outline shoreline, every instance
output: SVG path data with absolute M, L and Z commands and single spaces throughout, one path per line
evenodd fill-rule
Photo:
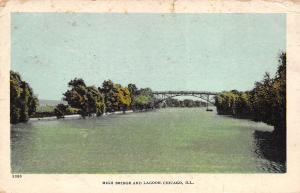
M 48 117 L 42 117 L 36 118 L 38 117 L 30 118 L 29 119 L 28 121 L 33 121 L 50 120 L 57 120 L 57 117 L 55 116 L 50 116 Z M 62 120 L 67 119 L 77 119 L 82 118 L 80 114 L 75 114 L 71 115 L 65 115 L 64 118 L 58 118 Z M 155 109 L 148 110 L 150 109 L 146 110 L 145 109 L 143 110 L 135 110 L 137 111 L 129 110 L 125 111 L 125 114 L 130 113 L 139 112 L 145 112 L 152 111 Z M 108 112 L 101 115 L 100 117 L 103 116 L 105 116 L 117 114 L 123 114 L 123 111 L 116 111 L 114 112 Z M 188 107 L 166 107 L 169 108 L 190 108 Z M 190 107 L 193 108 L 205 108 L 203 107 Z M 96 115 L 94 114 L 90 117 L 96 117 Z M 88 116 L 87 117 L 88 119 Z
M 51 120 L 64 120 L 75 119 L 79 119 L 83 117 L 79 114 L 75 114 L 73 115 L 65 115 L 64 118 L 61 118 L 57 119 L 57 117 L 55 116 L 47 117 L 33 118 L 29 118 L 29 121 L 36 121 Z M 112 113 L 105 113 L 100 116 L 100 117 L 103 116 L 107 116 L 117 114 L 123 114 L 123 111 L 116 111 Z M 129 113 L 133 113 L 135 111 L 131 110 L 127 110 L 129 111 L 125 111 L 125 114 Z M 92 115 L 92 117 L 97 117 L 94 115 Z
M 58 120 L 56 116 L 51 116 L 47 117 L 39 117 L 29 118 L 28 122 L 29 121 L 43 121 Z M 74 114 L 72 115 L 65 115 L 64 118 L 60 118 L 58 119 L 64 120 L 79 119 L 83 117 L 79 114 Z M 123 114 L 123 111 L 116 111 L 114 112 L 108 112 L 101 115 L 100 117 L 103 116 L 107 116 L 117 114 Z M 125 111 L 125 114 L 129 113 L 140 112 L 145 112 L 149 111 L 149 108 L 148 110 L 135 110 L 137 111 L 129 110 Z M 189 108 L 187 107 L 167 107 L 170 108 Z M 96 114 L 93 114 L 90 118 L 96 117 Z M 190 107 L 193 108 L 205 108 L 203 107 Z M 88 116 L 85 118 L 89 118 Z M 151 112 L 153 109 L 150 110 Z

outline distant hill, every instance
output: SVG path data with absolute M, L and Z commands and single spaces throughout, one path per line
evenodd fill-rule
M 59 100 L 51 100 L 39 99 L 39 105 L 42 106 L 55 106 L 60 103 L 67 104 L 65 101 Z

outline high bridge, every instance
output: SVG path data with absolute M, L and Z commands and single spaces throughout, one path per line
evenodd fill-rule
M 171 98 L 179 96 L 191 96 L 199 98 L 205 101 L 206 101 L 207 107 L 208 109 L 208 104 L 210 104 L 214 105 L 214 96 L 215 96 L 220 93 L 219 92 L 201 91 L 154 91 L 152 92 L 155 97 L 159 99 L 158 102 L 162 102 L 166 100 L 167 98 Z

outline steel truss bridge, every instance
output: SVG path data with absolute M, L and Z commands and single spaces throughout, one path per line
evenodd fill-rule
M 153 95 L 158 99 L 158 103 L 165 101 L 167 98 L 171 98 L 179 96 L 191 96 L 199 98 L 205 101 L 207 105 L 207 109 L 208 108 L 208 104 L 210 104 L 214 105 L 214 96 L 215 96 L 220 93 L 218 92 L 200 91 L 152 91 Z

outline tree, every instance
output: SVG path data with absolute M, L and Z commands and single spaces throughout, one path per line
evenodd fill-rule
M 136 108 L 140 109 L 141 110 L 145 109 L 154 108 L 155 103 L 155 99 L 151 89 L 149 88 L 143 88 L 138 91 L 139 94 L 136 96 L 135 100 L 135 104 Z
M 10 73 L 10 122 L 14 124 L 19 122 L 20 116 L 20 110 L 19 106 L 20 101 L 20 97 L 22 90 L 20 86 L 21 78 L 19 74 L 12 71 Z
M 21 99 L 20 102 L 20 122 L 27 122 L 29 118 L 29 106 L 28 108 L 29 100 L 29 96 L 30 92 L 29 94 L 28 84 L 26 82 L 22 81 L 21 82 L 21 88 L 22 90 L 20 98 Z
M 64 116 L 67 115 L 71 115 L 78 114 L 79 112 L 79 110 L 75 108 L 73 108 L 67 105 L 63 104 L 62 105 L 61 103 L 57 105 L 54 110 L 54 113 L 57 118 L 58 119 L 66 117 Z
M 132 109 L 136 108 L 135 107 L 135 98 L 137 97 L 138 93 L 138 89 L 135 84 L 131 84 L 130 82 L 127 87 L 130 93 L 131 102 L 130 107 Z
M 275 99 L 273 102 L 276 109 L 274 116 L 276 118 L 275 121 L 275 130 L 278 135 L 286 135 L 286 54 L 287 53 L 283 52 L 279 54 L 279 64 L 276 75 L 274 81 L 274 85 Z
M 57 119 L 62 118 L 64 118 L 65 114 L 66 116 L 68 106 L 63 104 L 58 104 L 54 110 L 55 116 L 56 114 Z
M 18 73 L 11 71 L 10 72 L 10 122 L 14 124 L 18 123 L 19 122 L 26 122 L 28 121 L 30 116 L 34 114 L 38 105 L 38 100 L 36 96 L 35 97 L 32 89 L 27 82 L 23 81 Z
M 90 116 L 94 113 L 96 113 L 98 117 L 99 116 L 103 113 L 104 109 L 104 103 L 103 96 L 100 91 L 93 86 L 88 86 L 84 83 L 83 79 L 79 79 L 75 78 L 68 83 L 70 90 L 68 90 L 63 94 L 64 96 L 63 100 L 67 101 L 70 106 L 74 108 L 80 109 L 79 113 L 80 113 L 82 117 Z
M 183 103 L 185 107 L 190 107 L 188 108 L 193 107 L 195 106 L 195 102 L 193 100 L 189 99 L 185 99 L 184 98 Z
M 255 83 L 254 87 L 251 91 L 241 92 L 235 91 L 223 92 L 215 97 L 215 103 L 219 114 L 226 114 L 235 116 L 240 117 L 244 117 L 251 118 L 256 121 L 261 121 L 270 125 L 274 125 L 274 133 L 279 136 L 283 138 L 286 134 L 286 53 L 282 52 L 279 56 L 279 65 L 276 74 L 274 78 L 271 77 L 269 73 L 266 73 L 261 81 Z
M 131 103 L 131 95 L 129 89 L 125 87 L 125 88 L 120 85 L 121 84 L 115 84 L 114 87 L 117 94 L 118 104 L 119 109 L 123 111 L 124 114 L 125 112 L 130 105 Z
M 87 87 L 87 91 L 88 91 L 87 95 L 88 107 L 89 107 L 91 112 L 96 113 L 97 116 L 103 115 L 105 107 L 103 94 L 95 87 L 93 86 L 89 86 L 91 87 Z
M 104 101 L 106 110 L 104 111 L 109 112 L 113 112 L 118 109 L 118 98 L 116 90 L 114 86 L 114 84 L 111 80 L 107 80 L 102 83 L 102 88 L 100 87 L 99 86 L 98 90 L 103 93 L 104 97 Z

